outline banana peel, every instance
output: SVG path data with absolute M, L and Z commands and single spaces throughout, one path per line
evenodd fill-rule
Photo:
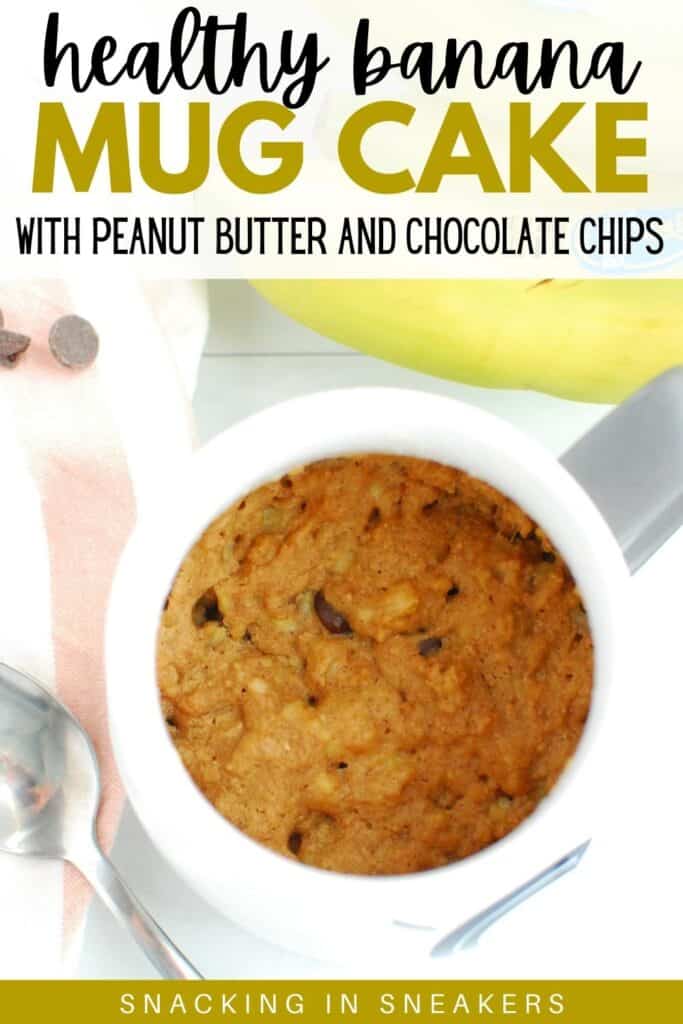
M 318 332 L 361 351 L 422 372 L 478 386 L 535 390 L 578 401 L 617 403 L 664 370 L 683 362 L 683 281 L 671 279 L 501 280 L 259 280 L 251 284 L 278 309 Z

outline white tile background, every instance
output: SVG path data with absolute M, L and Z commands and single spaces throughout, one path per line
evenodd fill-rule
M 633 580 L 634 623 L 630 672 L 613 695 L 611 744 L 604 749 L 613 769 L 614 789 L 605 807 L 605 820 L 580 868 L 499 923 L 474 950 L 435 964 L 419 960 L 406 972 L 413 977 L 680 977 L 683 964 L 679 927 L 683 914 L 683 843 L 679 794 L 683 778 L 683 654 L 681 650 L 683 531 L 679 533 Z M 237 420 L 272 403 L 315 390 L 364 384 L 412 387 L 457 396 L 492 411 L 534 435 L 558 455 L 605 413 L 605 407 L 576 404 L 529 393 L 481 390 L 433 379 L 365 357 L 325 340 L 277 313 L 243 282 L 215 282 L 210 287 L 212 326 L 200 372 L 195 407 L 200 437 L 204 441 Z M 405 968 L 354 962 L 341 966 L 321 965 L 273 948 L 242 932 L 193 895 L 155 852 L 131 812 L 127 810 L 112 857 L 141 898 L 204 974 L 216 977 L 371 977 L 405 973 Z M 80 971 L 83 977 L 145 977 L 148 973 L 144 959 L 98 905 L 92 905 Z

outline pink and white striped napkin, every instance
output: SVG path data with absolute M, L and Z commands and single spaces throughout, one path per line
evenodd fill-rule
M 123 805 L 123 794 L 115 769 L 107 728 L 103 656 L 104 626 L 109 589 L 117 562 L 139 508 L 161 479 L 191 453 L 194 441 L 190 402 L 208 323 L 208 308 L 203 284 L 194 282 L 143 285 L 130 280 L 91 280 L 0 285 L 0 304 L 6 328 L 32 337 L 30 349 L 16 368 L 0 371 L 0 660 L 34 674 L 61 697 L 87 728 L 99 753 L 104 795 L 98 828 L 104 845 L 111 846 Z M 86 884 L 71 868 L 0 855 L 0 975 L 7 977 L 57 977 L 70 973 L 77 960 L 89 894 Z M 79 373 L 62 368 L 51 356 L 46 341 L 51 324 L 66 312 L 88 318 L 100 336 L 100 353 L 93 367 Z

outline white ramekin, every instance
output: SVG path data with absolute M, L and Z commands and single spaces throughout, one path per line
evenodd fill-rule
M 545 449 L 497 418 L 458 401 L 419 392 L 389 389 L 353 389 L 316 394 L 275 406 L 230 428 L 187 461 L 143 512 L 119 566 L 111 601 L 107 637 L 108 704 L 115 755 L 127 793 L 148 834 L 174 868 L 207 901 L 246 928 L 278 944 L 319 958 L 342 959 L 365 955 L 376 959 L 427 950 L 434 935 L 405 925 L 450 929 L 590 836 L 588 814 L 601 780 L 600 738 L 611 683 L 618 673 L 619 635 L 628 570 L 611 530 L 581 487 Z M 175 753 L 160 711 L 155 673 L 155 641 L 160 612 L 180 562 L 209 523 L 237 498 L 287 470 L 326 456 L 373 451 L 425 457 L 463 468 L 509 495 L 546 529 L 571 568 L 583 596 L 595 642 L 595 681 L 591 712 L 578 750 L 557 786 L 528 819 L 504 839 L 471 857 L 443 868 L 408 876 L 360 877 L 321 871 L 284 858 L 257 844 L 222 818 L 198 791 Z

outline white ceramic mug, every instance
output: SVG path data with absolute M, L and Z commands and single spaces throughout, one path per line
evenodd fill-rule
M 616 538 L 586 491 L 548 451 L 498 418 L 455 400 L 419 392 L 388 389 L 357 389 L 314 394 L 273 407 L 228 429 L 187 462 L 142 516 L 122 559 L 112 595 L 107 638 L 108 697 L 112 737 L 118 766 L 132 805 L 154 843 L 182 877 L 211 904 L 244 927 L 276 943 L 318 958 L 341 959 L 366 955 L 379 962 L 381 954 L 427 952 L 438 937 L 542 869 L 590 835 L 588 811 L 599 791 L 600 736 L 623 649 L 623 603 L 629 571 Z M 218 514 L 256 487 L 308 462 L 333 455 L 381 451 L 432 459 L 464 469 L 510 496 L 546 530 L 572 570 L 587 610 L 595 646 L 595 676 L 591 711 L 577 752 L 558 783 L 528 819 L 506 837 L 473 856 L 439 869 L 404 876 L 362 877 L 318 870 L 281 856 L 255 842 L 221 817 L 196 788 L 172 745 L 160 710 L 155 669 L 155 645 L 160 613 L 177 570 L 188 550 Z

